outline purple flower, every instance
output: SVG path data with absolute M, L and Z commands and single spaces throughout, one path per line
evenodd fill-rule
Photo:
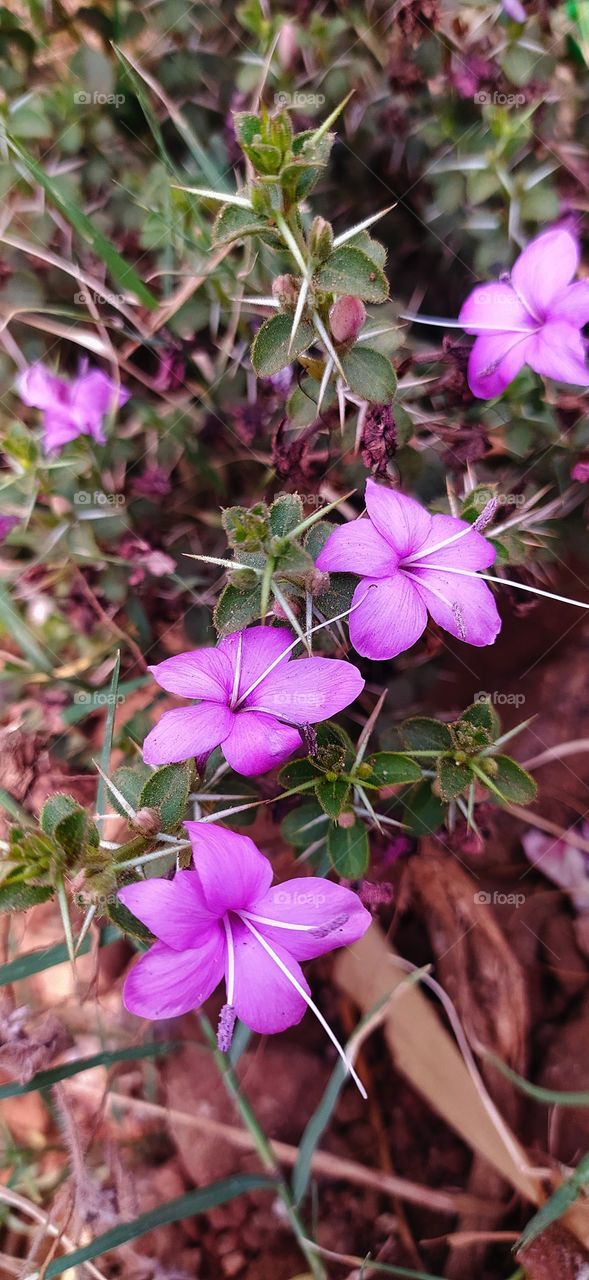
M 60 448 L 81 435 L 88 435 L 99 443 L 105 443 L 103 424 L 105 416 L 114 409 L 123 406 L 130 397 L 130 392 L 114 383 L 103 371 L 95 369 L 88 372 L 85 361 L 79 375 L 70 383 L 54 374 L 42 363 L 34 364 L 19 377 L 17 388 L 20 396 L 25 404 L 43 411 L 44 447 L 45 452 Z
M 0 516 L 0 542 L 3 542 L 14 527 L 20 523 L 20 517 L 14 516 Z
M 519 0 L 502 0 L 502 7 L 507 15 L 517 22 L 522 23 L 526 22 L 526 12 Z
M 578 386 L 589 386 L 589 371 L 586 365 L 586 344 L 579 332 L 589 320 L 589 280 L 571 283 L 579 262 L 579 244 L 572 232 L 564 228 L 555 228 L 541 234 L 529 244 L 516 261 L 509 277 L 495 283 L 476 287 L 461 308 L 459 320 L 468 333 L 478 335 L 471 351 L 468 366 L 468 382 L 473 395 L 486 399 L 500 395 L 525 364 L 541 375 Z
M 585 913 L 589 912 L 589 855 L 575 846 L 568 843 L 565 831 L 562 838 L 555 840 L 552 836 L 548 836 L 535 829 L 530 828 L 522 835 L 522 843 L 526 856 L 532 865 L 537 868 L 549 879 L 568 893 L 577 911 Z M 589 837 L 589 823 L 583 822 L 577 832 L 587 841 Z
M 360 694 L 365 682 L 355 665 L 336 659 L 313 657 L 290 660 L 290 655 L 297 642 L 289 628 L 257 627 L 235 633 L 220 641 L 215 648 L 206 648 L 177 655 L 149 668 L 159 685 L 170 693 L 199 700 L 197 705 L 167 711 L 144 741 L 144 760 L 154 766 L 206 755 L 221 744 L 227 762 L 239 773 L 248 776 L 268 771 L 286 760 L 302 745 L 298 727 L 320 722 L 342 710 Z
M 442 514 L 430 515 L 417 501 L 368 479 L 366 487 L 367 517 L 335 528 L 317 559 L 317 567 L 326 571 L 345 571 L 363 575 L 354 593 L 349 623 L 350 639 L 357 652 L 372 659 L 389 659 L 411 647 L 424 631 L 429 615 L 449 633 L 478 647 L 493 643 L 501 625 L 493 596 L 476 571 L 487 568 L 496 557 L 493 547 L 474 527 L 459 519 Z
M 186 822 L 193 850 L 194 869 L 178 871 L 173 880 L 153 878 L 121 888 L 118 898 L 159 939 L 131 970 L 124 985 L 123 1000 L 128 1011 L 149 1019 L 170 1018 L 200 1007 L 224 979 L 228 997 L 219 1022 L 219 1047 L 228 1049 L 236 1016 L 254 1032 L 274 1034 L 300 1022 L 308 1004 L 334 1039 L 314 1004 L 299 962 L 322 955 L 339 946 L 351 944 L 365 933 L 372 919 L 354 892 L 320 877 L 303 877 L 272 887 L 272 865 L 250 838 L 203 822 Z

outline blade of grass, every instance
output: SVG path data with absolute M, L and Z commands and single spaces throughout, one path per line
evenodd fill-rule
M 108 709 L 105 724 L 105 730 L 100 762 L 102 772 L 99 778 L 97 790 L 96 808 L 98 813 L 103 813 L 106 805 L 106 783 L 102 775 L 107 775 L 109 766 L 117 702 L 117 698 L 121 661 L 121 653 L 118 649 L 112 675 L 107 705 Z
M 47 196 L 78 234 L 88 243 L 107 268 L 113 279 L 125 289 L 135 294 L 139 302 L 152 310 L 158 306 L 157 300 L 135 271 L 122 257 L 78 205 L 62 192 L 57 182 L 43 168 L 19 141 L 7 132 L 6 139 L 9 147 L 24 168 L 28 177 L 41 187 Z
M 542 1103 L 567 1107 L 589 1107 L 589 1091 L 558 1091 L 536 1085 L 527 1080 L 512 1069 L 493 1053 L 485 1051 L 483 1057 L 490 1063 L 504 1076 L 512 1082 L 523 1093 L 535 1100 Z
M 0 966 L 0 988 L 68 961 L 68 953 L 66 944 L 61 943 L 48 948 L 27 953 Z M 119 940 L 122 936 L 118 929 L 109 925 L 102 929 L 99 936 L 99 947 L 105 946 Z M 83 954 L 90 950 L 91 940 L 88 936 L 79 949 L 78 954 Z
M 149 1042 L 149 1043 L 121 1050 L 107 1051 L 74 1061 L 61 1064 L 56 1067 L 38 1073 L 25 1083 L 11 1082 L 0 1086 L 0 1100 L 17 1097 L 49 1087 L 61 1081 L 97 1067 L 109 1067 L 120 1062 L 135 1061 L 163 1055 L 184 1045 L 186 1041 Z
M 525 1228 L 514 1250 L 516 1252 L 526 1247 L 551 1224 L 559 1220 L 574 1203 L 582 1189 L 589 1180 L 589 1154 L 585 1154 L 581 1160 L 571 1177 L 562 1183 L 532 1218 Z
M 129 53 L 115 47 L 115 51 L 120 60 L 125 62 L 147 86 L 161 103 L 181 136 L 206 179 L 214 187 L 221 190 L 226 186 L 224 175 L 217 170 L 200 141 L 196 136 L 180 110 L 168 96 L 161 85 L 140 65 L 131 57 Z
M 53 668 L 46 655 L 33 634 L 13 606 L 10 595 L 0 583 L 0 621 L 5 627 L 9 634 L 14 638 L 34 669 L 51 675 Z
M 248 1192 L 258 1190 L 275 1191 L 275 1181 L 265 1176 L 254 1174 L 239 1174 L 224 1179 L 166 1202 L 128 1222 L 119 1224 L 98 1236 L 85 1245 L 52 1261 L 42 1272 L 44 1280 L 49 1280 L 87 1261 L 100 1256 L 159 1227 L 205 1212 Z M 41 1273 L 35 1270 L 27 1280 L 37 1280 Z

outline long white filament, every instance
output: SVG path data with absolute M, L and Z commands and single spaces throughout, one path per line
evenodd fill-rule
M 259 685 L 297 646 L 301 641 L 298 637 L 286 647 L 252 683 L 248 689 L 240 696 L 239 701 L 234 709 L 236 710 Z M 350 608 L 324 622 L 317 624 L 304 634 L 306 638 L 348 616 L 364 602 L 371 588 L 369 587 L 364 595 Z
M 539 588 L 502 577 L 491 575 L 484 572 L 458 568 L 445 565 L 428 564 L 423 566 L 426 569 L 475 578 L 479 578 L 496 583 L 500 585 L 505 585 L 562 603 L 572 605 L 580 608 L 589 609 L 589 603 L 562 596 Z M 424 582 L 424 586 L 428 585 Z
M 226 982 L 227 1004 L 232 1007 L 234 1003 L 235 977 L 235 949 L 233 935 L 230 922 L 226 914 L 224 915 L 223 922 L 225 930 L 227 946 L 227 969 Z
M 270 957 L 288 981 L 302 998 L 314 1014 L 328 1036 L 357 1086 L 362 1097 L 366 1100 L 367 1094 L 362 1083 L 335 1034 L 323 1016 L 315 1003 L 264 937 L 255 927 L 245 914 L 237 913 L 245 925 Z

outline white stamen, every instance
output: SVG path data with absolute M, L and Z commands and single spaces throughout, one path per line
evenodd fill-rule
M 456 603 L 449 599 L 440 591 L 432 587 L 428 581 L 419 577 L 419 576 L 403 570 L 405 576 L 418 583 L 425 589 L 432 592 L 432 594 L 454 613 Z M 448 570 L 448 572 L 453 572 L 453 570 Z M 429 569 L 429 564 L 426 568 Z
M 343 925 L 347 919 L 347 915 L 342 913 L 323 923 L 315 924 L 292 923 L 259 915 L 248 911 L 244 911 L 240 913 L 244 919 L 270 927 L 294 931 L 308 932 L 317 937 L 324 937 Z
M 236 705 L 233 709 L 237 710 L 240 706 L 269 674 L 282 662 L 285 657 L 295 649 L 300 642 L 298 637 L 293 642 L 283 650 L 273 662 L 255 679 L 251 685 L 240 697 Z M 369 587 L 363 596 L 350 608 L 335 616 L 316 625 L 304 634 L 308 638 L 320 630 L 335 623 L 348 616 L 363 603 L 372 587 Z
M 363 1098 L 367 1100 L 367 1094 L 352 1064 L 331 1028 L 312 999 L 263 936 L 243 913 L 239 912 L 240 917 L 245 925 L 315 1015 L 337 1051 L 357 1086 Z
M 233 935 L 230 922 L 226 914 L 223 918 L 223 922 L 225 930 L 227 947 L 227 970 L 226 981 L 227 1005 L 233 1008 L 234 1002 L 235 976 L 235 949 Z
M 235 663 L 234 675 L 231 696 L 229 706 L 233 708 L 237 699 L 241 669 L 242 654 L 243 632 L 239 632 L 238 635 L 237 649 Z
M 400 565 L 400 569 L 409 564 L 413 564 L 435 552 L 456 542 L 470 533 L 479 531 L 482 522 L 484 522 L 483 527 L 487 525 L 494 514 L 497 504 L 497 499 L 493 498 L 487 504 L 475 522 L 444 539 L 430 546 L 425 546 L 419 551 L 404 559 Z
M 428 565 L 427 570 L 435 570 L 475 578 L 479 578 L 502 585 L 508 585 L 514 588 L 532 593 L 548 599 L 582 608 L 589 609 L 589 603 L 580 601 L 543 590 L 537 587 L 482 572 L 439 565 Z
M 472 329 L 476 329 L 476 334 L 487 332 L 498 336 L 507 332 L 512 333 L 520 333 L 529 336 L 533 335 L 534 329 L 530 327 L 510 326 L 506 328 L 501 327 L 499 323 L 485 325 L 473 322 L 463 322 L 430 316 L 405 313 L 399 313 L 399 318 L 412 322 L 439 327 L 460 329 L 467 333 Z

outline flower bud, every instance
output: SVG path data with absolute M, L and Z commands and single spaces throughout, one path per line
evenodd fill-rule
M 155 808 L 145 807 L 138 811 L 133 821 L 133 826 L 139 830 L 144 835 L 149 837 L 157 834 L 161 828 L 161 821 L 159 813 Z
M 293 275 L 287 273 L 277 277 L 273 282 L 272 287 L 272 292 L 273 296 L 279 303 L 281 307 L 286 310 L 293 310 L 295 309 L 299 291 L 299 286 L 296 279 Z
M 336 343 L 350 343 L 355 341 L 365 321 L 366 311 L 363 303 L 359 298 L 349 295 L 338 298 L 331 308 L 329 315 L 330 326 L 332 335 Z
M 316 216 L 312 223 L 309 236 L 309 246 L 312 257 L 322 263 L 331 254 L 333 247 L 333 230 L 331 224 L 322 217 Z

